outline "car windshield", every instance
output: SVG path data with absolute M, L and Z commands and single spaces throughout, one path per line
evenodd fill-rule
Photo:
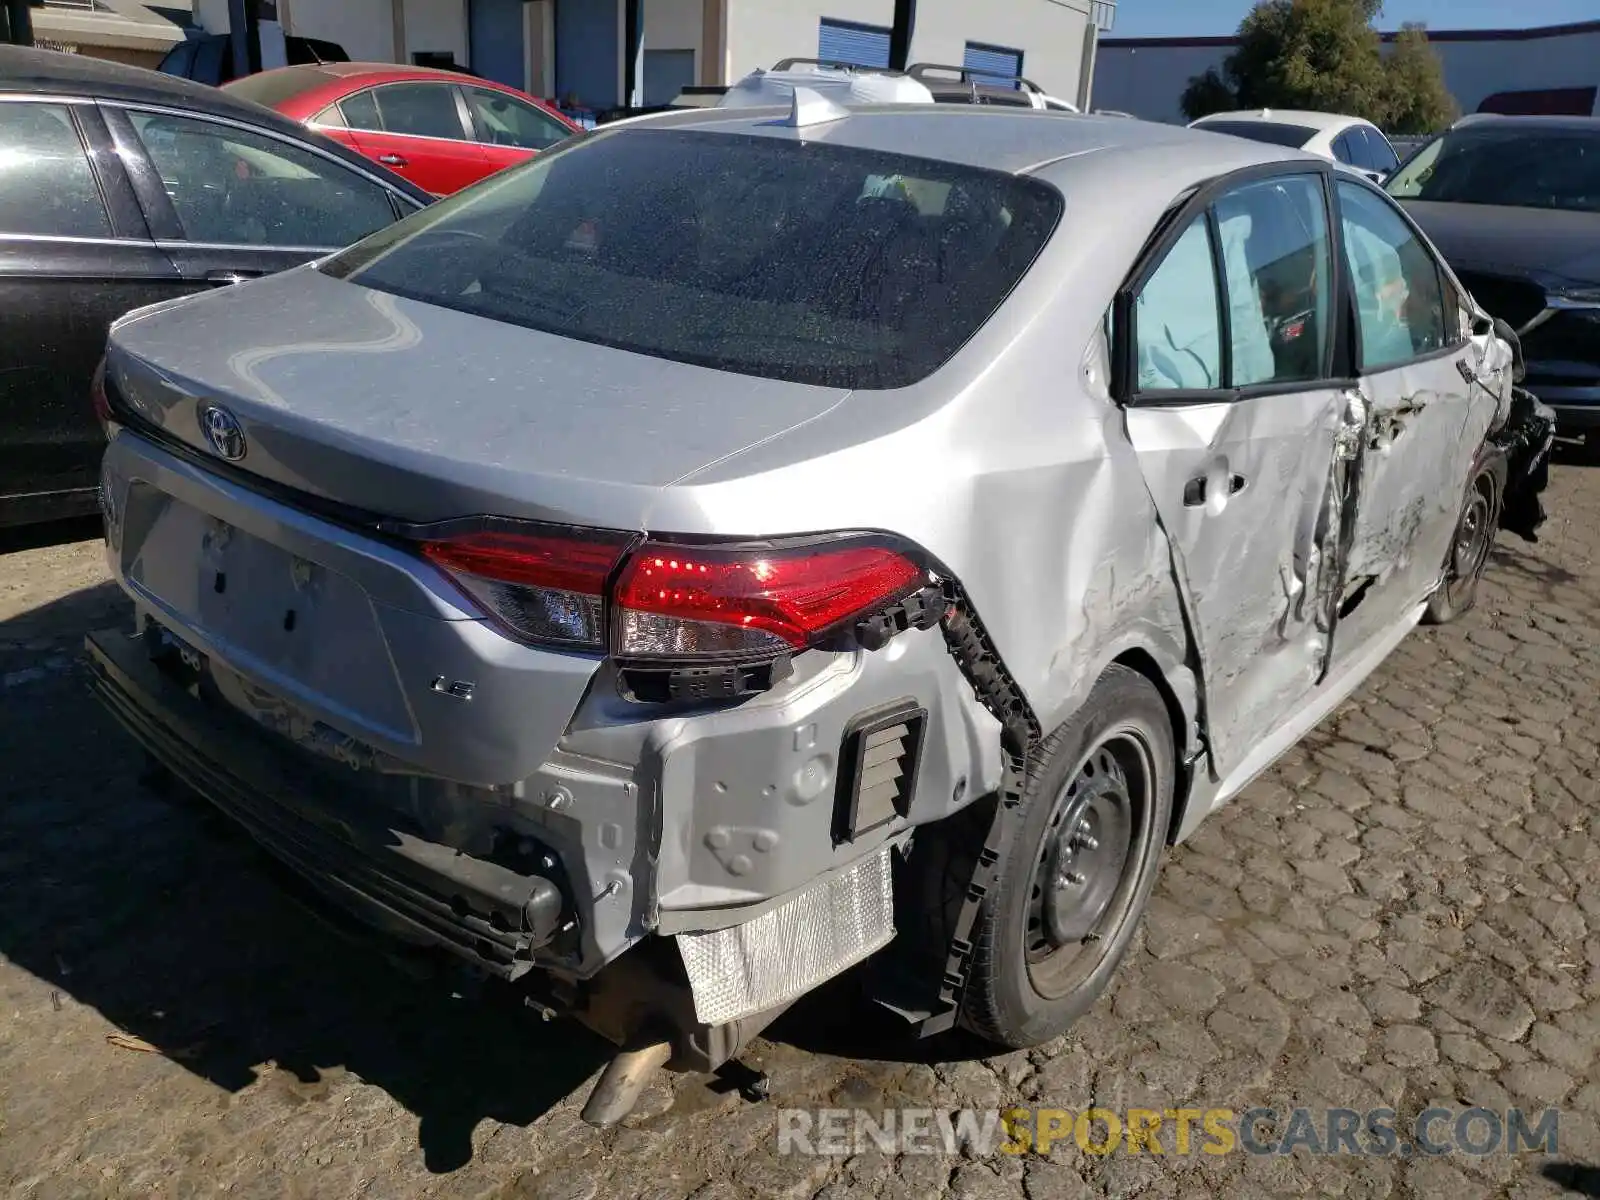
M 374 289 L 547 332 L 667 359 L 771 378 L 841 387 L 886 388 L 909 385 L 936 370 L 989 318 L 1029 267 L 1060 218 L 1062 196 L 1040 181 L 946 163 L 779 137 L 633 128 L 582 137 L 406 220 L 324 262 L 322 271 Z
M 1491 127 L 1462 127 L 1440 136 L 1417 153 L 1390 179 L 1386 189 L 1397 199 L 1592 212 L 1600 212 L 1600 127 L 1589 130 L 1498 125 Z
M 1274 145 L 1296 148 L 1302 147 L 1315 136 L 1317 130 L 1308 127 L 1277 122 L 1259 121 L 1229 120 L 1225 121 L 1206 121 L 1196 127 L 1205 131 L 1225 134 Z

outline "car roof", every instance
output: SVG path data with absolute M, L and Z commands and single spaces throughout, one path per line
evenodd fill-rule
M 313 140 L 323 149 L 367 171 L 374 171 L 372 163 L 282 114 L 224 90 L 174 75 L 89 57 L 27 47 L 0 45 L 0 91 L 121 101 L 134 104 L 163 105 L 212 116 L 238 120 L 304 141 Z M 407 180 L 378 168 L 390 185 L 420 200 L 432 198 Z
M 1373 124 L 1356 116 L 1304 110 L 1256 109 L 1214 113 L 1199 119 L 1198 123 L 1227 120 L 1232 121 L 1252 121 L 1276 124 L 1292 124 L 1323 131 L 1338 129 L 1352 124 L 1369 125 Z
M 504 85 L 466 73 L 435 68 L 378 62 L 333 62 L 316 64 L 300 64 L 277 68 L 258 74 L 271 75 L 277 78 L 303 80 L 305 89 L 325 86 L 336 81 L 346 81 L 353 84 L 381 81 L 437 80 L 478 84 L 502 90 Z
M 786 137 L 944 161 L 1009 173 L 1025 173 L 1066 158 L 1115 152 L 1134 154 L 1151 151 L 1174 177 L 1208 178 L 1239 167 L 1282 161 L 1323 161 L 1299 151 L 1176 126 L 1120 117 L 1060 114 L 1057 119 L 1044 119 L 1030 109 L 984 105 L 916 104 L 856 106 L 838 119 L 796 130 L 785 119 L 789 110 L 777 108 L 685 109 L 639 117 L 601 128 L 600 135 L 609 130 L 677 129 L 748 135 Z

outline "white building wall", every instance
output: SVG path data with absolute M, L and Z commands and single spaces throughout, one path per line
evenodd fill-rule
M 325 0 L 291 0 L 287 6 L 289 25 L 288 32 L 301 36 L 324 39 L 342 45 L 353 61 L 393 62 L 397 60 L 394 43 L 393 0 L 339 0 L 335 4 Z
M 701 51 L 704 26 L 704 0 L 642 0 L 644 23 L 645 49 Z
M 1147 120 L 1175 123 L 1184 123 L 1180 99 L 1190 80 L 1213 66 L 1219 69 L 1233 47 L 1230 40 L 1219 39 L 1204 45 L 1158 45 L 1143 47 L 1102 42 L 1098 52 L 1093 103 L 1096 108 L 1125 112 Z
M 354 61 L 395 62 L 392 0 L 279 0 L 279 12 L 288 33 L 332 41 L 344 47 Z M 226 33 L 229 29 L 228 0 L 196 0 L 194 11 L 198 24 L 211 33 Z
M 967 0 L 919 0 L 910 60 L 962 66 L 967 42 L 978 42 L 1023 53 L 1023 74 L 1051 95 L 1076 104 L 1085 30 L 1089 23 L 1088 2 L 1068 3 L 1063 0 L 992 0 L 982 4 Z
M 1025 75 L 1054 96 L 1076 101 L 1085 29 L 1089 21 L 1088 0 L 990 0 L 985 5 L 969 0 L 918 0 L 910 60 L 960 66 L 967 42 L 974 41 L 1023 51 Z M 783 57 L 816 57 L 821 20 L 826 18 L 890 28 L 894 13 L 893 0 L 727 0 L 728 56 L 726 83 L 734 81 L 758 67 L 768 67 Z M 664 0 L 644 0 L 649 23 L 649 7 Z
M 1600 28 L 1585 32 L 1529 39 L 1440 41 L 1435 43 L 1443 64 L 1446 83 L 1463 112 L 1474 112 L 1486 97 L 1501 91 L 1600 86 Z
M 470 65 L 467 8 L 467 0 L 403 0 L 405 21 L 406 61 L 416 52 L 451 52 L 457 65 Z
M 1538 36 L 1498 36 L 1433 34 L 1431 40 L 1443 66 L 1445 82 L 1463 112 L 1473 113 L 1487 96 L 1504 91 L 1590 87 L 1600 85 L 1600 28 Z M 1119 109 L 1145 119 L 1177 123 L 1183 121 L 1180 99 L 1190 79 L 1212 66 L 1219 68 L 1233 48 L 1233 39 L 1197 39 L 1176 44 L 1155 40 L 1142 46 L 1133 40 L 1102 43 L 1098 57 L 1094 102 L 1096 107 Z
M 727 76 L 718 82 L 733 83 L 756 68 L 769 68 L 778 60 L 789 57 L 817 57 L 820 25 L 824 18 L 889 28 L 893 19 L 893 0 L 725 0 L 727 17 Z M 919 5 L 918 23 L 923 19 L 922 9 L 961 0 L 924 0 Z

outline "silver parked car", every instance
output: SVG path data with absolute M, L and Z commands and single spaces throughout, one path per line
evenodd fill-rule
M 715 1067 L 795 998 L 864 959 L 866 991 L 929 1034 L 959 1022 L 999 1044 L 1021 1048 L 1056 1035 L 1100 994 L 1129 943 L 1164 854 L 1349 695 L 1423 615 L 1446 620 L 1468 607 L 1503 513 L 1537 511 L 1549 415 L 1513 387 L 1514 356 L 1400 209 L 1368 182 L 1286 148 L 1123 119 L 1052 120 L 989 106 L 849 107 L 798 87 L 790 109 L 681 111 L 616 124 L 479 185 L 313 265 L 221 293 L 140 310 L 114 327 L 101 386 L 111 434 L 102 483 L 110 564 L 138 609 L 138 637 L 90 639 L 100 696 L 152 754 L 338 903 L 419 946 L 443 948 L 516 985 L 546 1014 L 573 1013 L 625 1047 L 590 1101 L 591 1120 L 616 1120 L 651 1066 Z

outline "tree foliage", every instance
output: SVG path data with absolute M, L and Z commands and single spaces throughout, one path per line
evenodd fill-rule
M 1455 107 L 1444 84 L 1442 68 L 1420 25 L 1407 25 L 1388 56 L 1372 23 L 1382 10 L 1382 0 L 1261 0 L 1239 25 L 1237 48 L 1227 57 L 1220 72 L 1213 68 L 1191 79 L 1180 102 L 1190 119 L 1232 109 L 1280 108 L 1325 111 L 1361 117 L 1394 132 L 1426 132 L 1449 122 Z
M 1403 27 L 1385 64 L 1389 87 L 1389 105 L 1386 113 L 1387 129 L 1394 134 L 1427 134 L 1450 124 L 1460 111 L 1446 85 L 1439 57 L 1429 45 L 1425 30 L 1420 25 L 1409 24 Z

